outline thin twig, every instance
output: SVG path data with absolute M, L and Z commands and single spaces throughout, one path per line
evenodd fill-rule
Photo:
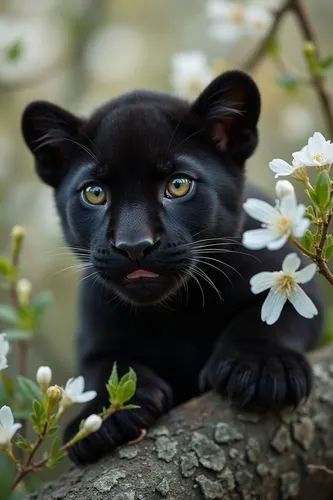
M 333 139 L 333 111 L 331 97 L 326 87 L 325 80 L 322 74 L 318 71 L 312 71 L 308 60 L 308 67 L 312 82 L 313 87 L 317 94 L 323 116 L 331 139 Z M 308 16 L 302 4 L 301 0 L 290 0 L 290 8 L 294 14 L 297 20 L 305 42 L 312 42 L 314 52 L 313 56 L 318 63 L 320 62 L 320 58 L 319 49 L 315 34 Z
M 285 15 L 290 9 L 291 0 L 286 0 L 279 9 L 275 11 L 274 16 L 273 22 L 269 30 L 265 36 L 254 51 L 246 60 L 242 65 L 245 71 L 253 71 L 267 54 L 267 47 L 272 39 L 274 39 L 275 36 Z

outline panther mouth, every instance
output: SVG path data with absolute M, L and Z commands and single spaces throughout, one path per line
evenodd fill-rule
M 126 279 L 130 280 L 143 279 L 141 278 L 155 279 L 160 277 L 160 275 L 151 271 L 143 269 L 138 269 L 126 275 Z

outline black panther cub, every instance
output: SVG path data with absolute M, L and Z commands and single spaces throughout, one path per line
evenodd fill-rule
M 263 411 L 297 403 L 311 391 L 311 370 L 302 352 L 314 346 L 321 332 L 322 312 L 312 320 L 304 319 L 290 305 L 285 307 L 277 323 L 270 327 L 260 320 L 260 310 L 266 294 L 252 295 L 248 281 L 256 272 L 280 270 L 283 257 L 293 249 L 289 244 L 277 251 L 249 251 L 240 245 L 242 230 L 258 227 L 258 223 L 246 217 L 241 205 L 247 196 L 263 196 L 253 188 L 244 187 L 244 164 L 257 145 L 257 123 L 260 111 L 260 96 L 256 85 L 250 77 L 240 71 L 229 71 L 217 77 L 192 104 L 166 94 L 141 90 L 128 93 L 106 103 L 88 119 L 81 119 L 51 103 L 34 101 L 25 109 L 22 120 L 23 136 L 36 161 L 36 170 L 42 180 L 54 188 L 55 199 L 66 241 L 79 258 L 87 262 L 86 278 L 81 282 L 77 347 L 79 360 L 78 371 L 99 394 L 66 430 L 66 439 L 75 433 L 82 418 L 100 411 L 107 402 L 105 385 L 115 360 L 121 373 L 132 366 L 138 376 L 138 386 L 134 401 L 141 409 L 120 412 L 106 422 L 99 431 L 76 445 L 71 451 L 71 459 L 80 464 L 94 461 L 117 446 L 136 437 L 140 429 L 150 427 L 163 412 L 211 387 L 242 407 Z M 314 282 L 303 287 L 321 311 L 321 300 L 316 286 Z

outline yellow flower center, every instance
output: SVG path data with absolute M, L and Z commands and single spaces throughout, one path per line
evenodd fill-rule
M 312 157 L 313 161 L 320 163 L 323 163 L 325 158 L 324 154 L 322 153 L 317 153 Z
M 289 217 L 283 216 L 279 216 L 276 221 L 275 227 L 280 234 L 283 234 L 290 233 L 292 228 L 292 223 Z
M 282 273 L 278 278 L 276 283 L 277 289 L 278 292 L 282 292 L 288 296 L 291 294 L 295 287 L 297 283 L 294 276 L 292 274 Z
M 243 24 L 245 20 L 245 11 L 244 7 L 239 6 L 235 6 L 230 16 L 230 21 L 234 24 Z

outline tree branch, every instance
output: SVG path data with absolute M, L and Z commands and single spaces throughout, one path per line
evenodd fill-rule
M 333 466 L 332 448 L 333 444 L 333 373 L 332 369 L 333 345 L 324 350 L 313 353 L 310 357 L 315 373 L 315 387 L 309 401 L 295 411 L 263 416 L 241 412 L 230 408 L 229 403 L 212 392 L 175 409 L 161 419 L 140 443 L 123 447 L 96 464 L 80 469 L 74 468 L 68 473 L 30 496 L 29 500 L 63 500 L 94 500 L 105 498 L 116 500 L 162 500 L 243 499 L 259 498 L 272 500 L 297 498 L 301 500 L 326 500 L 333 497 L 333 476 L 324 470 Z
M 274 19 L 270 29 L 254 51 L 246 60 L 242 65 L 243 69 L 250 72 L 254 70 L 258 66 L 262 60 L 267 54 L 267 47 L 272 39 L 274 39 L 275 36 L 286 13 L 290 10 L 290 6 L 291 0 L 286 0 L 279 9 L 275 11 L 274 15 Z

